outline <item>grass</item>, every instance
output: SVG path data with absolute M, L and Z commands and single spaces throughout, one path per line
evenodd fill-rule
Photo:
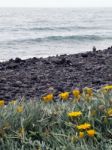
M 63 100 L 59 99 L 63 97 L 58 98 L 54 98 L 56 101 L 50 100 L 46 101 L 46 97 L 42 100 L 33 100 L 27 101 L 24 99 L 10 102 L 9 104 L 5 106 L 2 101 L 0 104 L 0 150 L 91 150 L 112 150 L 112 90 L 100 90 L 98 91 L 94 91 L 89 97 L 84 91 L 82 94 L 78 93 L 78 96 L 74 95 L 74 97 L 69 95 L 69 98 L 65 99 L 65 94 Z M 76 126 L 83 124 L 88 123 L 92 126 L 89 128 L 96 132 L 91 136 L 86 133 L 90 129 L 85 129 L 79 130 Z M 69 112 L 81 112 L 81 115 L 69 116 Z M 83 137 L 79 134 L 83 132 Z M 79 94 L 81 95 L 79 99 Z

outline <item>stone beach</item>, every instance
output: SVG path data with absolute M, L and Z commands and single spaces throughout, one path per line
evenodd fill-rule
M 20 99 L 23 97 L 27 98 L 28 100 L 31 98 L 37 98 L 37 99 L 44 94 L 54 91 L 56 95 L 60 92 L 66 91 L 70 91 L 75 88 L 79 88 L 80 90 L 84 87 L 91 87 L 95 89 L 97 89 L 104 85 L 108 84 L 112 84 L 112 47 L 110 47 L 104 50 L 96 50 L 83 53 L 76 54 L 55 56 L 44 58 L 32 58 L 24 60 L 17 58 L 15 60 L 11 59 L 8 61 L 4 62 L 0 62 L 0 99 L 3 99 L 7 101 L 15 99 Z

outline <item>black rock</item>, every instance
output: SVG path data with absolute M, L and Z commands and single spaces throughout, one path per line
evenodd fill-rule
M 20 81 L 15 81 L 17 82 L 13 83 L 13 86 L 16 87 L 21 87 L 22 86 L 22 82 Z
M 58 56 L 54 57 L 42 58 L 32 58 L 24 60 L 19 59 L 21 58 L 16 58 L 15 60 L 11 59 L 9 61 L 0 63 L 0 98 L 3 99 L 7 100 L 16 99 L 16 98 L 21 99 L 24 95 L 27 99 L 41 97 L 41 95 L 46 93 L 49 91 L 50 87 L 53 87 L 53 90 L 57 96 L 59 92 L 70 91 L 72 90 L 70 89 L 77 88 L 81 89 L 86 86 L 95 88 L 97 89 L 106 84 L 112 84 L 112 66 L 111 68 L 112 60 L 112 47 L 109 48 L 102 51 L 101 50 L 97 50 L 97 52 L 89 52 L 77 54 L 65 55 Z
M 6 69 L 17 69 L 19 66 L 16 64 L 12 62 L 10 64 L 6 66 Z
M 84 58 L 88 57 L 88 54 L 87 53 L 83 53 L 80 55 Z
M 22 60 L 20 58 L 16 58 L 15 61 L 15 63 L 20 63 Z

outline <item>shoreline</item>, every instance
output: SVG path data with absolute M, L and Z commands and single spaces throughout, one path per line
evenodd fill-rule
M 110 47 L 104 50 L 91 51 L 83 53 L 73 54 L 68 55 L 52 56 L 45 58 L 31 58 L 23 60 L 19 58 L 13 59 L 15 60 L 11 59 L 8 61 L 4 62 L 0 62 L 0 99 L 3 99 L 7 101 L 9 100 L 16 99 L 20 99 L 23 97 L 27 98 L 27 99 L 39 97 L 44 94 L 50 91 L 51 90 L 55 91 L 55 93 L 57 93 L 65 91 L 69 91 L 75 88 L 77 88 L 81 89 L 87 86 L 90 87 L 97 89 L 106 84 L 112 84 L 112 66 L 111 68 L 112 60 L 112 47 Z

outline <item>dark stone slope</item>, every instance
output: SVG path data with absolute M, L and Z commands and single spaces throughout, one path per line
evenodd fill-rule
M 13 99 L 20 98 L 24 96 L 29 99 L 30 98 L 38 97 L 45 93 L 51 87 L 53 87 L 57 92 L 66 90 L 70 90 L 77 87 L 82 88 L 86 86 L 96 88 L 98 88 L 106 84 L 112 84 L 112 47 L 102 51 L 100 50 L 93 52 L 89 52 L 70 55 L 63 55 L 54 57 L 42 58 L 34 58 L 23 60 L 19 59 L 21 58 L 17 58 L 14 60 L 12 59 L 6 62 L 1 62 L 0 65 L 0 99 L 10 100 Z

